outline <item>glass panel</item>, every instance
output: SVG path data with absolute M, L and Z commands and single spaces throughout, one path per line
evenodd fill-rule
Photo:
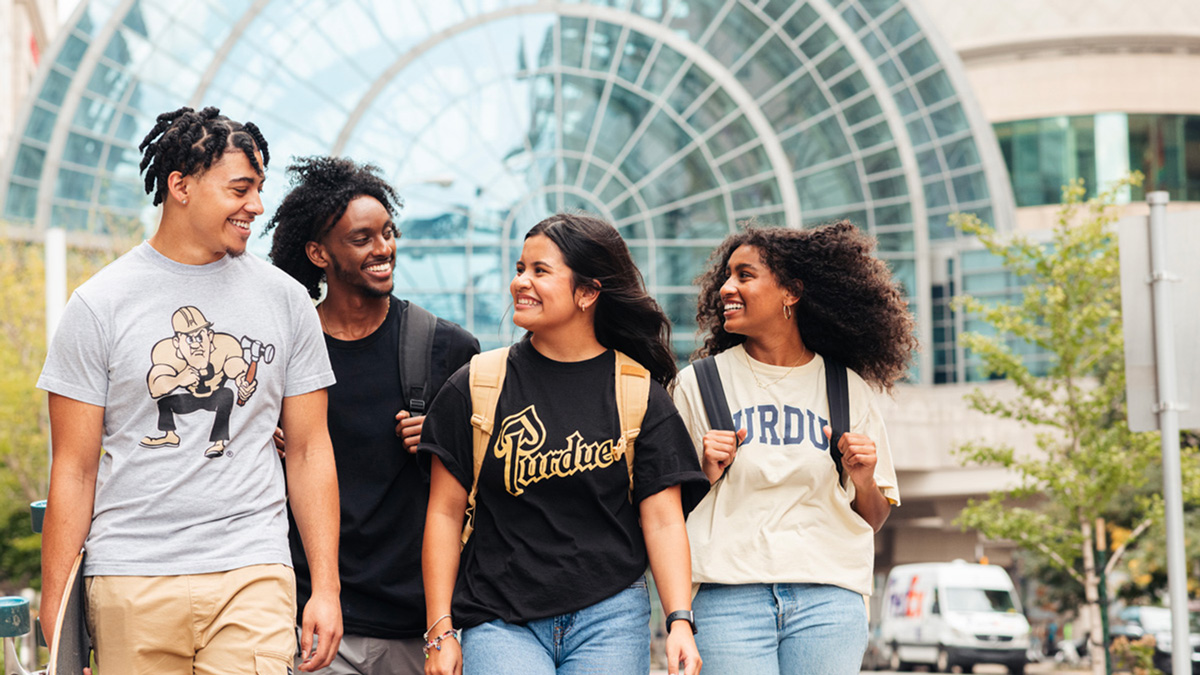
M 827 57 L 818 65 L 817 70 L 821 77 L 825 79 L 832 79 L 837 75 L 845 70 L 854 66 L 854 61 L 847 50 L 843 47 L 840 47 Z
M 862 191 L 853 164 L 847 163 L 798 180 L 797 185 L 802 207 L 809 210 L 815 210 L 861 202 L 863 198 Z
M 885 199 L 907 195 L 907 185 L 904 176 L 899 176 L 872 182 L 870 185 L 871 196 L 875 199 Z
M 63 158 L 67 161 L 81 165 L 94 167 L 98 165 L 103 143 L 99 140 L 71 132 L 68 137 L 66 147 L 64 151 Z
M 960 204 L 988 199 L 988 192 L 985 178 L 983 172 L 976 172 L 963 176 L 954 177 L 953 182 L 956 200 Z
M 919 32 L 919 27 L 906 10 L 902 9 L 881 24 L 881 29 L 885 38 L 893 45 L 898 45 Z
M 968 137 L 946 144 L 943 149 L 947 162 L 951 170 L 978 165 L 981 161 L 973 137 Z
M 4 213 L 5 217 L 22 220 L 32 220 L 35 216 L 36 210 L 37 190 L 32 187 L 11 182 L 7 195 L 7 200 Z
M 917 91 L 926 107 L 955 95 L 955 90 L 944 70 L 938 70 L 916 84 Z
M 57 106 L 61 104 L 70 85 L 70 77 L 57 70 L 52 69 L 49 73 L 39 96 L 42 100 Z
M 773 128 L 782 132 L 791 128 L 796 124 L 808 118 L 817 116 L 831 106 L 811 75 L 804 74 L 791 85 L 785 88 L 762 106 L 763 112 L 771 123 Z
M 830 117 L 800 133 L 786 139 L 782 143 L 785 153 L 792 159 L 793 165 L 798 171 L 813 166 L 837 159 L 849 154 L 850 148 L 841 125 L 836 118 Z
M 900 59 L 908 73 L 914 76 L 939 63 L 937 56 L 929 44 L 927 40 L 922 39 L 901 53 Z
M 630 31 L 626 39 L 617 74 L 618 77 L 632 83 L 637 81 L 645 67 L 646 61 L 656 41 L 640 32 Z
M 29 122 L 26 128 L 24 137 L 48 143 L 52 134 L 54 125 L 57 119 L 57 116 L 40 104 L 36 104 L 32 107 Z
M 90 202 L 92 198 L 92 191 L 95 179 L 93 175 L 65 169 L 61 169 L 58 174 L 54 192 L 55 197 L 77 201 Z
M 910 224 L 912 221 L 910 205 L 906 203 L 894 205 L 877 207 L 874 211 L 876 227 L 878 228 Z M 904 235 L 904 232 L 893 232 L 892 235 Z M 907 231 L 907 236 L 911 239 L 912 235 L 911 231 Z M 897 248 L 891 250 L 910 250 L 912 249 Z M 882 242 L 883 235 L 882 233 L 878 235 Z
M 88 43 L 81 39 L 76 34 L 72 34 L 68 36 L 67 40 L 55 61 L 56 64 L 72 71 L 76 71 L 88 47 Z
M 14 175 L 36 180 L 40 179 L 46 154 L 44 150 L 35 148 L 28 145 L 22 144 L 18 150 L 13 171 Z
M 733 64 L 744 57 L 750 49 L 767 30 L 766 25 L 750 11 L 739 3 L 735 5 L 718 27 L 717 32 L 706 44 L 707 49 L 720 63 Z

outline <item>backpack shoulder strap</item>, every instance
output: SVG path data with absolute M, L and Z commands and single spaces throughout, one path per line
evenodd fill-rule
M 734 431 L 735 428 L 714 356 L 708 356 L 692 363 L 696 376 L 701 398 L 710 428 L 716 430 Z
M 830 440 L 830 455 L 834 462 L 841 482 L 845 479 L 841 452 L 838 448 L 838 443 L 842 435 L 850 430 L 850 420 L 848 390 L 848 379 L 846 367 L 839 362 L 826 358 L 824 362 L 825 368 L 826 386 L 830 412 L 830 423 L 832 434 Z
M 473 477 L 467 503 L 467 517 L 462 536 L 464 546 L 473 531 L 479 476 L 493 430 L 496 411 L 506 372 L 509 348 L 505 347 L 477 354 L 471 358 L 469 368 L 469 384 L 472 406 L 472 415 L 470 422 L 473 428 Z
M 431 375 L 431 358 L 437 319 L 435 315 L 409 300 L 406 310 L 400 315 L 399 363 L 402 393 L 407 409 L 415 416 L 424 415 L 428 408 L 430 396 L 427 390 Z
M 615 375 L 615 390 L 621 433 L 618 443 L 626 462 L 629 479 L 629 499 L 633 500 L 634 451 L 635 442 L 647 409 L 651 378 L 650 373 L 645 367 L 624 353 L 616 350 Z

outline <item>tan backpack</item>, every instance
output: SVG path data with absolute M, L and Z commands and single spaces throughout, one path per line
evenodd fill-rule
M 493 430 L 498 400 L 505 378 L 509 348 L 499 348 L 476 355 L 470 360 L 469 381 L 472 402 L 473 452 L 473 477 L 467 504 L 467 519 L 462 536 L 464 546 L 473 531 L 479 476 Z M 629 496 L 632 503 L 634 460 L 634 442 L 640 432 L 640 426 L 647 410 L 650 385 L 650 373 L 646 368 L 622 352 L 614 350 L 616 356 L 615 379 L 615 392 L 621 432 L 621 438 L 614 453 L 622 452 L 626 461 L 630 485 Z

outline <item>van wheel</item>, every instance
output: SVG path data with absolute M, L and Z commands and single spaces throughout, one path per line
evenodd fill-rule
M 906 672 L 912 670 L 912 664 L 902 661 L 899 656 L 897 644 L 893 644 L 891 647 L 891 652 L 889 658 L 889 669 L 892 671 Z
M 935 671 L 941 673 L 951 673 L 953 665 L 950 660 L 948 652 L 945 648 L 939 648 L 936 659 Z
M 1027 664 L 1021 663 L 1019 664 L 1011 664 L 1007 666 L 1008 672 L 1012 675 L 1024 675 Z

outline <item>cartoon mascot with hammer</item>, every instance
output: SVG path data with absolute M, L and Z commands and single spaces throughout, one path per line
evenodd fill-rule
M 179 447 L 180 439 L 176 432 L 175 415 L 192 413 L 198 410 L 214 411 L 215 417 L 204 457 L 212 459 L 224 455 L 229 437 L 229 420 L 235 397 L 234 390 L 224 387 L 225 381 L 234 380 L 238 405 L 244 405 L 256 389 L 255 375 L 259 362 L 270 364 L 275 354 L 274 346 L 244 336 L 240 341 L 231 334 L 216 333 L 200 310 L 192 305 L 175 310 L 171 319 L 174 335 L 157 342 L 152 349 L 151 357 L 152 365 L 147 377 L 149 392 L 158 405 L 158 429 L 165 433 L 158 437 L 145 436 L 139 445 L 150 448 Z

